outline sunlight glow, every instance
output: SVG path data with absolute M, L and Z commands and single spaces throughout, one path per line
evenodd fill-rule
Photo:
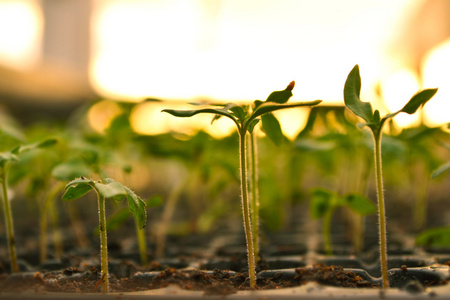
M 100 133 L 104 132 L 106 128 L 108 128 L 114 118 L 120 114 L 121 110 L 120 106 L 116 102 L 104 100 L 99 102 L 95 104 L 89 109 L 88 116 L 89 123 L 92 128 L 96 131 Z
M 161 110 L 166 109 L 195 109 L 195 107 L 187 104 L 183 105 L 170 103 L 170 102 L 157 103 L 153 102 L 144 102 L 137 105 L 131 116 L 131 126 L 138 134 L 155 135 L 162 134 L 171 131 L 187 134 L 193 134 L 200 130 L 204 131 L 216 138 L 221 138 L 227 136 L 236 129 L 234 124 L 232 121 L 225 118 L 221 118 L 212 124 L 211 123 L 213 115 L 198 115 L 193 118 L 177 118 L 167 113 L 162 113 Z
M 342 86 L 347 74 L 356 63 L 360 64 L 369 87 L 375 83 L 383 65 L 383 47 L 396 25 L 396 16 L 409 5 L 409 1 L 370 0 L 361 2 L 355 0 L 333 1 L 303 1 L 291 0 L 277 1 L 233 0 L 212 2 L 198 1 L 134 1 L 98 1 L 93 18 L 93 58 L 91 66 L 91 77 L 96 89 L 104 95 L 136 99 L 150 96 L 165 99 L 213 99 L 217 101 L 253 100 L 262 98 L 293 80 L 297 81 L 302 100 L 321 99 L 334 102 L 342 102 Z
M 403 107 L 407 102 L 420 88 L 418 76 L 412 70 L 402 69 L 396 71 L 389 75 L 384 77 L 381 85 L 383 98 L 386 104 L 389 113 L 397 111 L 403 108 Z M 401 113 L 394 118 L 394 121 L 400 128 L 411 127 L 419 124 L 420 120 L 420 114 L 408 115 L 410 114 Z
M 297 84 L 292 101 L 300 101 L 321 99 L 325 105 L 343 104 L 342 90 L 346 77 L 355 64 L 360 64 L 362 83 L 361 98 L 366 101 L 376 102 L 380 99 L 376 93 L 377 85 L 382 87 L 389 111 L 404 103 L 419 89 L 419 79 L 413 72 L 400 66 L 393 70 L 394 54 L 389 52 L 387 44 L 395 39 L 395 34 L 401 26 L 402 17 L 419 5 L 421 1 L 397 0 L 344 0 L 340 1 L 262 0 L 193 1 L 163 0 L 145 1 L 97 0 L 92 19 L 93 44 L 90 77 L 95 89 L 104 96 L 136 101 L 149 97 L 167 100 L 222 102 L 264 100 L 272 91 L 283 89 L 289 81 L 295 80 Z M 160 116 L 161 107 L 146 103 L 136 109 L 133 123 L 137 131 L 156 134 L 164 129 L 188 132 L 201 129 L 211 132 L 218 131 L 208 123 L 211 118 L 196 116 L 192 121 L 180 120 L 168 115 Z M 290 138 L 296 135 L 306 122 L 305 113 L 295 110 L 283 113 L 282 129 Z M 395 120 L 400 127 L 411 126 L 418 122 L 418 117 L 400 115 Z
M 40 44 L 43 28 L 43 20 L 42 13 L 36 1 L 30 0 L 5 0 L 0 2 L 0 64 L 17 69 L 29 69 L 35 65 L 40 55 Z
M 450 122 L 450 38 L 448 40 L 434 48 L 429 52 L 424 60 L 423 67 L 424 86 L 432 88 L 439 87 L 438 91 L 431 101 L 424 107 L 427 125 L 432 126 L 438 126 Z

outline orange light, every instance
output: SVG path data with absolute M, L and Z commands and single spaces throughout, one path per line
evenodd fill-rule
M 42 13 L 36 1 L 30 0 L 5 0 L 0 2 L 0 63 L 9 67 L 17 69 L 30 69 L 36 64 L 40 55 L 40 44 L 43 28 L 43 20 Z

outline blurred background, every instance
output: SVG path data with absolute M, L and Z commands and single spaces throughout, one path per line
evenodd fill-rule
M 402 127 L 414 124 L 422 117 L 428 126 L 438 126 L 450 121 L 450 2 L 445 0 L 345 0 L 341 1 L 325 0 L 314 1 L 284 0 L 190 0 L 99 0 L 89 1 L 67 0 L 0 0 L 0 104 L 25 122 L 41 117 L 65 117 L 78 105 L 100 98 L 116 99 L 138 102 L 148 97 L 180 102 L 197 101 L 224 102 L 263 99 L 272 91 L 283 89 L 292 80 L 296 81 L 293 100 L 323 99 L 325 105 L 343 104 L 342 90 L 347 75 L 356 63 L 360 65 L 362 81 L 362 100 L 379 102 L 377 107 L 383 112 L 398 110 L 418 89 L 439 87 L 439 92 L 425 108 L 424 116 L 399 116 L 396 120 Z M 159 113 L 162 107 L 142 105 L 133 118 L 133 128 L 143 134 L 158 134 L 165 131 L 173 118 Z M 307 120 L 291 122 L 288 111 L 282 125 L 286 135 L 295 136 Z M 101 107 L 98 111 L 111 114 L 112 108 Z M 91 119 L 94 123 L 106 118 L 99 115 Z M 198 125 L 208 127 L 209 121 Z M 100 129 L 103 124 L 92 124 Z
M 375 199 L 372 142 L 366 131 L 357 130 L 357 119 L 343 109 L 343 87 L 348 74 L 356 63 L 360 66 L 362 82 L 362 100 L 371 102 L 382 114 L 399 110 L 419 89 L 439 87 L 439 91 L 424 108 L 412 116 L 400 114 L 386 128 L 383 147 L 389 225 L 402 233 L 449 225 L 450 211 L 441 208 L 448 207 L 449 171 L 450 75 L 450 0 L 188 0 L 0 0 L 0 150 L 8 150 L 20 143 L 56 136 L 61 141 L 51 150 L 23 156 L 11 171 L 17 199 L 26 198 L 28 202 L 14 201 L 14 211 L 23 214 L 18 230 L 35 238 L 39 228 L 45 237 L 47 213 L 56 233 L 59 229 L 58 222 L 80 228 L 89 219 L 97 227 L 97 209 L 95 201 L 62 204 L 58 196 L 67 181 L 80 176 L 99 178 L 110 177 L 129 186 L 149 202 L 149 235 L 161 246 L 166 233 L 208 232 L 222 222 L 239 229 L 242 221 L 239 200 L 239 166 L 237 158 L 237 137 L 233 122 L 222 117 L 211 125 L 211 115 L 182 119 L 160 112 L 165 108 L 193 108 L 189 103 L 219 103 L 264 100 L 272 91 L 284 89 L 294 79 L 296 83 L 291 101 L 324 100 L 314 109 L 296 109 L 277 112 L 283 132 L 277 142 L 264 138 L 258 139 L 261 223 L 271 230 L 306 225 L 311 187 L 327 188 L 342 194 L 357 192 Z M 136 240 L 129 233 L 136 225 L 128 217 L 127 230 L 116 236 L 116 244 Z M 347 212 L 340 217 L 352 228 L 359 228 L 364 219 Z M 98 239 L 88 230 L 75 229 L 79 245 L 87 245 L 83 232 L 97 245 Z M 113 220 L 125 204 L 110 203 L 108 209 Z M 72 244 L 66 231 L 59 239 L 68 245 Z M 366 237 L 362 231 L 348 233 L 348 241 L 354 236 Z M 37 210 L 42 216 L 41 228 L 36 227 Z M 442 174 L 431 180 L 431 174 L 440 168 Z M 48 255 L 42 238 L 42 258 Z M 53 190 L 46 201 L 48 187 L 61 188 Z M 377 222 L 373 218 L 368 221 L 369 229 Z M 162 199 L 149 201 L 156 195 Z M 55 233 L 55 250 L 58 239 Z

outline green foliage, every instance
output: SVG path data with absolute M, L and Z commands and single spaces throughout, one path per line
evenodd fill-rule
M 372 107 L 370 102 L 364 102 L 360 100 L 361 81 L 358 64 L 356 65 L 349 74 L 344 87 L 344 102 L 347 108 L 348 108 L 356 115 L 362 118 L 366 122 L 362 126 L 368 126 L 375 132 L 379 131 L 387 120 L 395 116 L 401 112 L 404 112 L 410 114 L 414 114 L 418 108 L 422 106 L 434 96 L 438 89 L 427 89 L 419 92 L 412 96 L 412 97 L 403 108 L 393 113 L 388 114 L 382 118 L 380 118 L 380 114 L 378 110 L 373 111 Z
M 290 83 L 286 89 L 282 91 L 277 91 L 272 93 L 264 103 L 258 100 L 254 101 L 252 111 L 250 111 L 250 106 L 246 105 L 239 105 L 230 103 L 221 108 L 203 108 L 192 110 L 182 110 L 164 109 L 163 111 L 178 117 L 191 117 L 197 114 L 206 113 L 220 116 L 224 116 L 232 120 L 236 125 L 239 132 L 246 130 L 252 132 L 254 127 L 259 120 L 258 118 L 261 116 L 278 110 L 291 108 L 318 105 L 322 100 L 300 102 L 289 104 L 286 103 L 292 95 L 293 83 Z
M 127 187 L 109 178 L 105 179 L 104 182 L 100 181 L 96 181 L 82 177 L 83 178 L 76 179 L 70 182 L 66 185 L 66 190 L 62 197 L 63 200 L 72 200 L 77 199 L 83 196 L 93 189 L 101 196 L 108 199 L 113 199 L 116 201 L 120 201 L 126 198 L 128 201 L 129 209 L 133 214 L 139 228 L 145 227 L 146 219 L 146 205 L 144 201 L 131 190 Z
M 330 191 L 326 189 L 320 188 L 316 188 L 311 191 L 310 214 L 314 219 L 318 219 L 324 217 L 327 213 L 331 213 L 339 207 L 346 207 L 350 209 L 356 213 L 363 216 L 372 214 L 376 212 L 376 206 L 366 197 L 362 195 L 356 194 L 350 194 L 343 196 L 339 196 L 336 192 Z
M 440 227 L 436 228 L 433 228 L 425 231 L 419 234 L 416 238 L 416 244 L 420 246 L 444 247 L 449 247 L 450 245 L 450 228 L 448 227 Z
M 438 167 L 434 172 L 433 170 L 432 177 L 433 179 L 450 170 L 450 162 L 448 162 Z

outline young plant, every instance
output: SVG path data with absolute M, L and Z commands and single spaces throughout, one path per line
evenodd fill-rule
M 294 103 L 290 104 L 286 103 L 292 95 L 292 90 L 296 82 L 292 81 L 285 90 L 272 92 L 265 102 L 258 100 L 254 101 L 253 106 L 229 103 L 222 108 L 209 107 L 192 110 L 178 110 L 166 109 L 162 111 L 178 117 L 190 117 L 202 113 L 211 114 L 215 115 L 213 121 L 218 118 L 223 116 L 232 120 L 237 128 L 239 136 L 240 183 L 242 211 L 248 258 L 248 268 L 250 280 L 250 285 L 253 289 L 256 285 L 255 258 L 254 242 L 252 235 L 251 209 L 249 203 L 247 163 L 247 149 L 246 145 L 248 133 L 252 133 L 256 124 L 259 122 L 261 116 L 281 109 L 308 106 L 313 106 L 319 104 L 321 100 Z
M 357 194 L 350 194 L 343 196 L 338 195 L 338 193 L 321 188 L 317 188 L 312 190 L 312 196 L 310 204 L 310 213 L 313 219 L 323 218 L 323 228 L 322 228 L 325 252 L 328 256 L 333 254 L 331 239 L 331 223 L 333 214 L 336 209 L 340 207 L 347 207 L 359 215 L 364 216 L 375 213 L 376 211 L 376 207 L 367 197 Z
M 386 289 L 389 287 L 387 264 L 387 246 L 386 229 L 385 204 L 383 190 L 382 161 L 381 144 L 383 127 L 387 121 L 402 112 L 413 114 L 430 99 L 432 98 L 438 89 L 426 89 L 415 94 L 401 110 L 388 114 L 381 118 L 378 110 L 373 111 L 371 103 L 367 102 L 362 102 L 360 99 L 361 82 L 359 68 L 357 64 L 349 74 L 345 83 L 344 92 L 344 98 L 345 106 L 356 115 L 365 121 L 362 126 L 367 126 L 372 134 L 374 143 L 374 149 L 375 169 L 377 196 L 379 223 L 380 258 L 383 288 Z
M 2 185 L 3 205 L 3 209 L 5 217 L 5 224 L 7 232 L 7 238 L 10 258 L 11 270 L 13 272 L 19 272 L 19 267 L 18 267 L 16 250 L 15 245 L 15 239 L 13 225 L 13 218 L 10 205 L 10 201 L 8 197 L 7 187 L 8 179 L 8 174 L 12 163 L 19 160 L 19 156 L 21 153 L 39 148 L 42 148 L 50 146 L 58 142 L 54 139 L 49 139 L 42 142 L 26 145 L 20 145 L 9 151 L 0 153 L 0 184 Z
M 107 231 L 105 209 L 105 199 L 109 198 L 118 201 L 120 201 L 127 197 L 130 210 L 133 214 L 139 228 L 140 229 L 145 228 L 146 218 L 146 207 L 145 202 L 130 189 L 120 183 L 108 178 L 101 181 L 96 181 L 82 177 L 68 183 L 65 188 L 65 192 L 62 197 L 63 200 L 73 200 L 81 197 L 93 189 L 97 194 L 99 218 L 100 245 L 101 267 L 101 280 L 104 293 L 108 293 L 109 289 L 108 266 L 107 237 Z

